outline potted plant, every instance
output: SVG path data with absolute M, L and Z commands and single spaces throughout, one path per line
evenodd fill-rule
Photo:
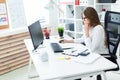
M 60 38 L 63 38 L 64 28 L 62 27 L 58 27 L 57 29 L 58 31 L 58 35 L 59 33 Z

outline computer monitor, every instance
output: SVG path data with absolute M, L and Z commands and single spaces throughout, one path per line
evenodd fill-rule
M 40 46 L 43 44 L 44 37 L 43 34 L 41 26 L 39 21 L 37 21 L 28 26 L 29 31 L 32 41 L 34 49 L 35 50 Z

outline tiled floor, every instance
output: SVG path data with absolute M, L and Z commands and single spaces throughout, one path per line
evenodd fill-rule
M 24 66 L 24 67 L 17 69 L 6 74 L 0 76 L 0 80 L 28 80 L 28 71 L 28 66 Z M 31 73 L 36 74 L 37 74 L 34 68 L 34 66 L 32 66 L 32 68 Z M 30 80 L 40 80 L 37 78 L 33 78 L 35 79 L 29 79 Z
M 26 66 L 21 68 L 20 68 L 10 72 L 6 74 L 0 76 L 0 80 L 39 80 L 39 78 L 35 78 L 29 79 L 27 78 L 28 70 L 28 66 Z M 108 72 L 106 73 L 107 77 L 107 80 L 120 80 L 120 71 L 119 73 L 117 72 Z M 81 80 L 96 80 L 96 77 L 95 76 L 93 77 L 89 78 L 91 77 L 84 78 Z M 32 68 L 31 74 L 32 72 L 32 74 L 36 74 L 37 75 L 36 71 L 35 70 L 33 65 Z

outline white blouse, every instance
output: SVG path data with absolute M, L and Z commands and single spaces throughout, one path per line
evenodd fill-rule
M 105 35 L 104 28 L 100 25 L 98 25 L 90 29 L 89 33 L 90 37 L 88 38 L 86 38 L 84 34 L 82 37 L 75 40 L 73 41 L 78 43 L 79 41 L 79 43 L 84 42 L 85 42 L 85 43 L 88 48 L 88 50 L 89 48 L 91 52 L 93 52 L 101 54 L 108 54 L 108 49 L 105 45 Z M 84 30 L 83 29 L 83 31 L 84 31 Z

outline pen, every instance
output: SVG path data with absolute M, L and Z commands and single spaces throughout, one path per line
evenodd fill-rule
M 87 49 L 82 52 L 85 52 L 89 49 Z
M 77 48 L 76 50 L 72 50 L 71 53 L 75 53 L 73 52 L 77 51 Z
M 74 48 L 73 47 L 69 47 L 67 48 L 63 48 L 63 50 L 70 49 Z
M 71 54 L 61 53 L 65 55 L 77 57 L 79 55 L 75 55 Z

